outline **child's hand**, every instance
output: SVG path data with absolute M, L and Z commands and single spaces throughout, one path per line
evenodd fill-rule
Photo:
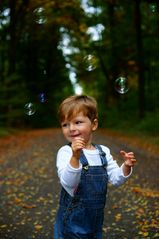
M 74 156 L 79 157 L 80 155 L 81 150 L 85 147 L 85 143 L 83 138 L 76 138 L 72 141 L 72 145 L 71 145 L 73 153 Z
M 126 153 L 125 151 L 121 150 L 120 153 L 123 158 L 124 158 L 125 162 L 125 164 L 124 162 L 125 166 L 132 167 L 135 165 L 136 161 L 135 157 L 133 152 L 130 152 Z

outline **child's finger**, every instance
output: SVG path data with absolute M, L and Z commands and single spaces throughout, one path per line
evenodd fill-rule
M 73 142 L 82 142 L 80 143 L 84 142 L 84 139 L 79 137 L 75 137 L 73 140 Z
M 72 142 L 72 146 L 73 150 L 79 150 L 84 148 L 85 146 L 85 142 L 83 140 L 77 139 Z
M 137 162 L 135 158 L 132 158 L 131 161 L 134 165 L 136 162 Z
M 121 150 L 120 153 L 122 157 L 126 157 L 127 155 L 127 153 L 123 150 Z
M 134 158 L 134 153 L 132 152 L 128 152 L 127 155 L 133 158 Z
M 121 156 L 125 158 L 134 159 L 135 157 L 133 152 L 128 152 L 128 153 L 123 150 L 120 151 Z

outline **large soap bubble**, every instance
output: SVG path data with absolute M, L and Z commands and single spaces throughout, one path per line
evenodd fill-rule
M 87 71 L 92 71 L 96 69 L 98 64 L 98 60 L 96 56 L 91 54 L 87 54 L 89 55 L 85 56 L 83 60 L 84 60 L 84 66 Z
M 26 103 L 24 107 L 25 114 L 29 116 L 33 115 L 34 113 L 35 115 L 36 110 L 34 104 L 30 102 L 28 103 Z
M 126 77 L 120 77 L 116 79 L 115 82 L 115 89 L 119 94 L 123 94 L 127 93 L 129 89 L 128 85 L 128 81 Z

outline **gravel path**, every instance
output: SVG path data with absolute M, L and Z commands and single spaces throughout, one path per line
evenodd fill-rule
M 59 129 L 49 129 L 47 130 L 38 130 L 25 132 L 0 139 L 0 239 L 53 239 L 53 227 L 55 215 L 58 207 L 58 202 L 60 189 L 55 166 L 56 153 L 59 147 L 63 145 L 65 141 Z M 150 154 L 150 152 L 143 150 L 140 146 L 128 143 L 129 140 L 123 140 L 103 130 L 99 130 L 94 137 L 94 142 L 106 145 L 110 148 L 112 154 L 119 164 L 123 163 L 119 157 L 119 151 L 122 149 L 134 151 L 138 162 L 135 168 L 132 176 L 128 182 L 119 188 L 115 188 L 110 185 L 107 201 L 107 205 L 105 209 L 105 218 L 103 230 L 103 239 L 140 239 L 145 238 L 150 239 L 155 238 L 159 238 L 159 199 L 159 186 L 158 167 L 159 157 Z

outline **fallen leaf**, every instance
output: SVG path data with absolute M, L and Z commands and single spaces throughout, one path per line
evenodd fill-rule
M 40 230 L 44 227 L 42 225 L 38 224 L 34 226 L 36 230 Z
M 115 215 L 115 220 L 117 221 L 121 220 L 122 216 L 121 213 L 119 213 Z
M 145 189 L 138 187 L 133 187 L 132 190 L 132 192 L 140 194 L 144 195 L 142 196 L 150 197 L 154 198 L 159 197 L 159 191 L 155 191 L 150 189 Z
M 29 209 L 36 208 L 36 205 L 32 204 L 34 205 L 24 204 L 24 202 L 21 206 L 24 208 Z

